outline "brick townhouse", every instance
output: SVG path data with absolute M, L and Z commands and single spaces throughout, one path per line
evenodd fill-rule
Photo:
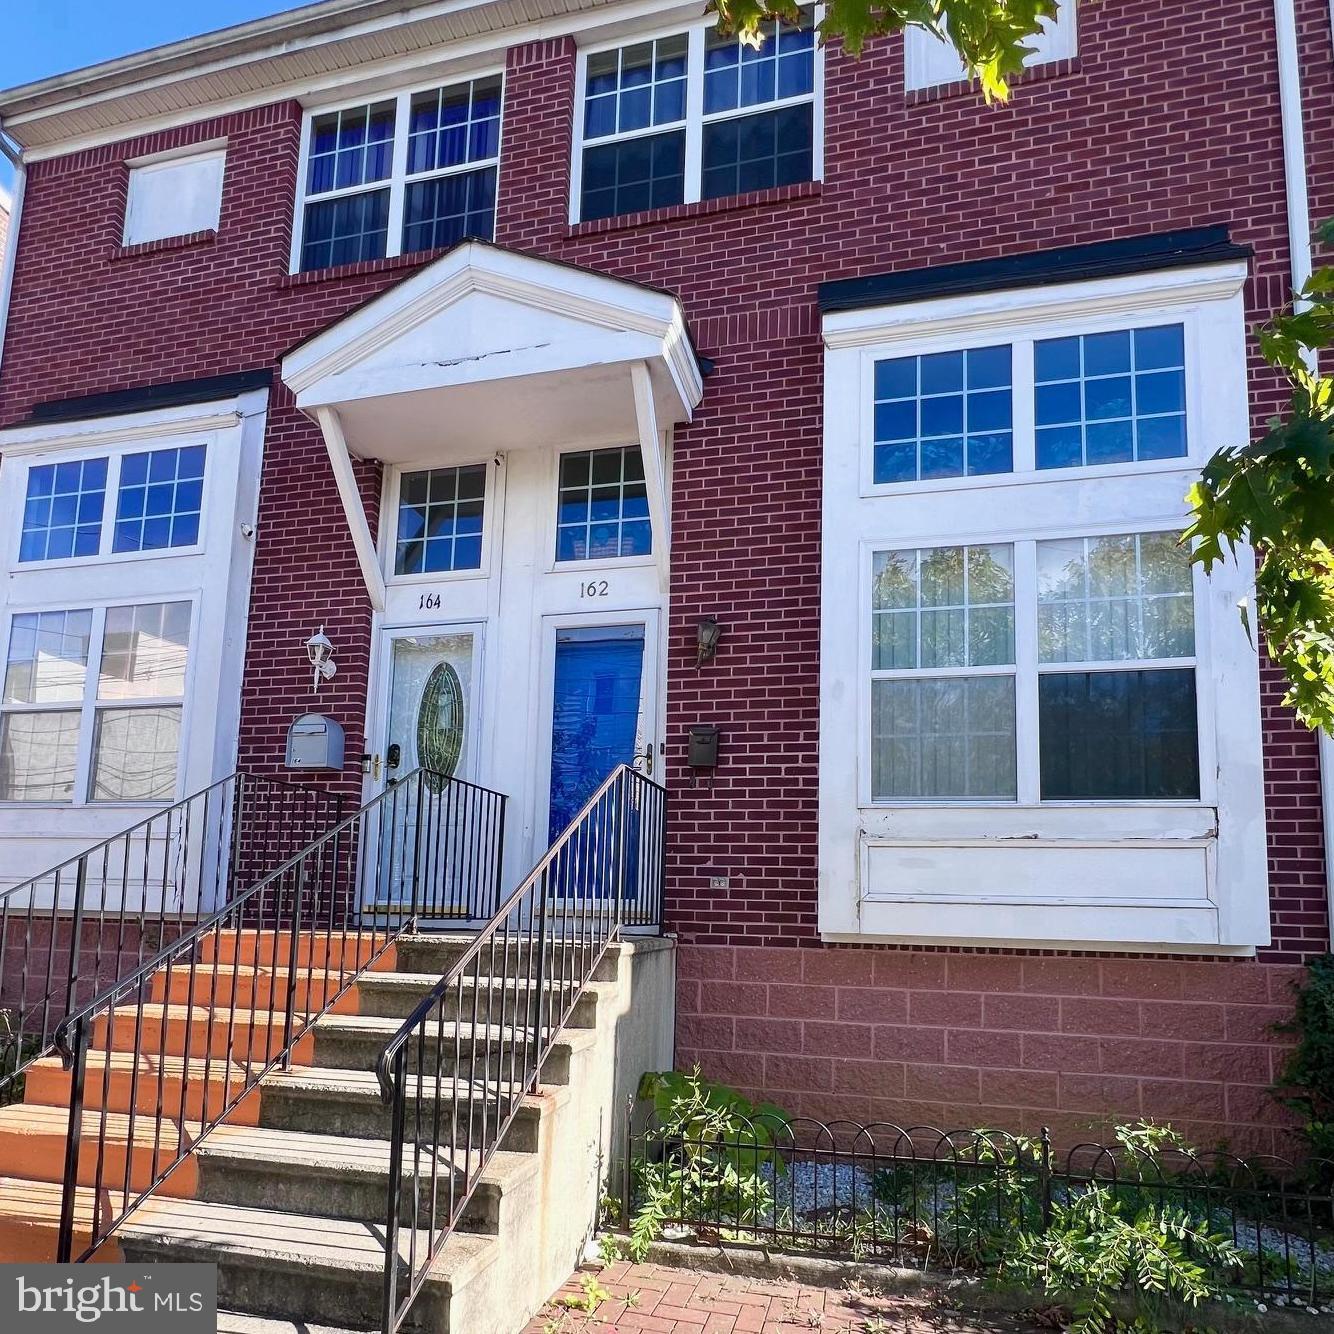
M 1206 580 L 1177 547 L 1187 485 L 1215 447 L 1243 441 L 1284 399 L 1251 338 L 1310 267 L 1312 224 L 1334 213 L 1334 52 L 1327 1 L 1066 0 L 1005 106 L 985 106 L 946 49 L 921 32 L 870 43 L 860 60 L 814 41 L 810 17 L 751 51 L 716 33 L 702 6 L 611 0 L 385 4 L 318 4 L 0 94 L 0 125 L 18 151 L 0 382 L 0 653 L 0 890 L 240 768 L 321 786 L 358 804 L 427 760 L 508 796 L 504 880 L 515 884 L 615 763 L 632 762 L 669 791 L 663 929 L 676 935 L 676 1061 L 805 1115 L 1084 1134 L 1128 1115 L 1170 1119 L 1200 1142 L 1282 1149 L 1289 1121 L 1268 1093 L 1283 1051 L 1271 1032 L 1304 961 L 1328 948 L 1330 926 L 1320 743 L 1282 708 L 1283 683 L 1255 652 L 1235 610 L 1254 568 L 1247 552 Z M 343 729 L 342 765 L 302 773 L 285 768 L 291 724 L 309 714 Z M 307 644 L 319 632 L 336 674 L 313 675 Z

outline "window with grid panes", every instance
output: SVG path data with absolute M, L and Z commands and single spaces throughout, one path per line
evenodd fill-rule
M 568 453 L 560 457 L 556 558 L 560 562 L 651 555 L 652 543 L 646 484 L 641 452 L 637 446 Z
M 403 575 L 479 569 L 481 565 L 486 477 L 486 464 L 408 472 L 400 478 L 396 546 L 395 574 Z
M 449 246 L 469 237 L 489 239 L 493 236 L 501 122 L 502 77 L 493 75 L 312 116 L 307 135 L 307 163 L 299 219 L 301 234 L 297 265 L 302 271 Z
M 580 112 L 578 217 L 589 220 L 812 180 L 815 168 L 817 54 L 811 10 L 804 8 L 796 25 L 774 22 L 764 25 L 762 45 L 754 49 L 708 25 L 582 56 L 583 96 Z

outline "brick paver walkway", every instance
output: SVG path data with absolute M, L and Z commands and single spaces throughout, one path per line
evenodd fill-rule
M 842 1289 L 621 1262 L 592 1275 L 609 1296 L 591 1313 L 562 1304 L 561 1297 L 584 1298 L 579 1275 L 574 1276 L 530 1323 L 524 1334 L 641 1334 L 810 1334 L 814 1330 L 826 1334 L 1028 1334 L 1039 1327 L 1025 1321 L 1002 1316 L 975 1316 L 953 1311 L 930 1295 L 883 1295 L 867 1284 L 853 1283 Z

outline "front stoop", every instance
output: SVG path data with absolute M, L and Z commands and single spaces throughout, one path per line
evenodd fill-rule
M 471 942 L 467 936 L 425 934 L 404 938 L 376 970 L 359 978 L 352 1001 L 316 1023 L 292 1071 L 272 1073 L 121 1227 L 101 1254 L 137 1262 L 199 1260 L 217 1263 L 223 1334 L 313 1334 L 376 1329 L 380 1326 L 390 1123 L 372 1070 L 380 1050 L 415 1004 Z M 628 1098 L 643 1071 L 670 1067 L 674 1021 L 674 941 L 639 937 L 611 947 L 544 1066 L 541 1085 L 527 1097 L 425 1283 L 407 1328 L 441 1334 L 514 1334 L 576 1264 L 596 1221 L 600 1188 Z M 33 1067 L 24 1104 L 0 1111 L 0 1186 L 0 1260 L 54 1258 L 69 1078 L 52 1059 Z M 108 1109 L 107 1142 L 120 1174 L 145 1179 L 163 1146 L 144 1136 L 143 1099 L 126 1052 L 90 1052 L 90 1082 Z M 208 1043 L 207 1027 L 176 994 L 161 997 L 157 1017 L 168 1053 L 154 1061 L 177 1094 L 184 1083 L 189 1114 L 225 1097 L 229 1074 L 221 1061 L 186 1063 L 177 1035 L 192 1032 L 191 1052 Z M 479 1024 L 465 1042 L 473 1081 L 441 1106 L 441 1123 L 485 1115 L 499 1091 L 486 1059 L 503 1034 Z M 266 960 L 226 957 L 234 966 L 224 986 L 264 1007 L 287 981 Z M 193 1133 L 189 1122 L 171 1129 L 171 1147 Z M 457 1167 L 442 1154 L 436 1180 L 445 1180 Z M 506 1013 L 514 1012 L 512 979 L 507 987 Z M 319 965 L 317 943 L 301 960 Z M 405 1255 L 414 1238 L 405 1230 L 400 1239 Z M 79 1198 L 83 1218 L 93 1205 Z

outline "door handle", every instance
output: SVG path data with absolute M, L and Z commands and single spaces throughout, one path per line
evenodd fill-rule
M 400 766 L 401 760 L 401 747 L 399 743 L 395 742 L 388 746 L 385 758 L 385 765 L 387 769 L 392 770 L 396 769 Z
M 632 761 L 631 767 L 647 776 L 652 776 L 654 766 L 653 743 L 649 741 L 641 754 L 637 751 Z M 644 765 L 640 770 L 641 760 Z
M 378 781 L 381 773 L 381 758 L 378 754 L 364 753 L 360 756 L 363 774 L 370 776 L 373 780 Z

